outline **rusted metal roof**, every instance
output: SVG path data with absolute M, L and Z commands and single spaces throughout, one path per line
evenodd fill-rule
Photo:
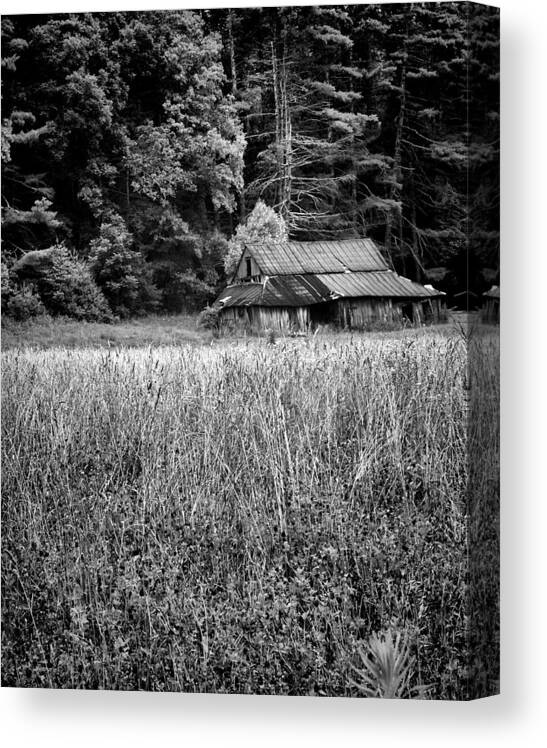
M 232 285 L 228 286 L 216 299 L 215 304 L 220 304 L 224 308 L 236 306 L 247 306 L 260 305 L 264 285 L 256 283 L 243 283 L 245 284 Z
M 491 289 L 483 294 L 483 296 L 487 297 L 500 299 L 500 290 L 499 286 L 498 286 L 493 285 Z
M 367 238 L 333 241 L 295 242 L 276 243 L 269 242 L 245 244 L 248 249 L 265 275 L 281 275 L 331 273 L 350 271 L 373 271 L 386 270 L 388 266 L 373 241 Z
M 317 276 L 333 293 L 340 297 L 386 297 L 409 298 L 425 298 L 442 294 L 434 289 L 429 289 L 417 283 L 398 275 L 394 272 L 388 270 L 381 272 L 366 272 L 321 274 Z
M 298 306 L 323 302 L 330 297 L 330 292 L 328 287 L 320 280 L 318 276 L 312 274 L 306 275 L 297 274 L 268 278 L 266 285 L 266 295 L 273 300 L 275 299 L 281 305 L 285 305 Z
M 228 286 L 220 295 L 215 303 L 221 304 L 223 308 L 235 306 L 306 306 L 329 300 L 331 293 L 328 287 L 314 275 L 286 275 L 288 276 L 267 278 L 264 283 L 242 283 Z
M 221 293 L 216 302 L 224 308 L 236 306 L 267 306 L 294 307 L 310 305 L 342 298 L 371 297 L 412 298 L 416 299 L 439 296 L 443 293 L 421 285 L 388 270 L 380 272 L 333 273 L 317 274 L 299 274 L 269 277 L 262 283 L 245 283 L 230 285 Z

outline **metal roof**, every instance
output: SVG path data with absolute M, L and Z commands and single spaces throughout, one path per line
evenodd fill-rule
M 223 308 L 238 306 L 306 306 L 341 298 L 369 297 L 424 298 L 441 295 L 442 293 L 402 277 L 390 270 L 379 272 L 335 273 L 315 274 L 300 274 L 269 277 L 262 283 L 241 283 L 228 286 L 218 297 L 216 303 L 222 304 Z
M 245 306 L 260 305 L 263 291 L 263 285 L 256 283 L 246 283 L 242 284 L 228 286 L 216 299 L 215 304 L 222 304 L 222 308 L 237 306 Z
M 500 290 L 499 286 L 498 286 L 493 285 L 491 289 L 483 294 L 483 296 L 494 298 L 500 298 Z
M 286 275 L 288 276 L 267 278 L 264 283 L 242 283 L 228 286 L 218 297 L 216 303 L 221 303 L 224 308 L 235 306 L 305 306 L 329 300 L 331 296 L 329 288 L 314 275 Z
M 277 243 L 273 242 L 251 243 L 245 245 L 258 264 L 262 272 L 268 276 L 317 273 L 332 273 L 348 271 L 373 271 L 386 270 L 388 266 L 373 241 L 367 238 L 332 241 L 292 242 Z
M 442 294 L 434 289 L 429 289 L 404 277 L 398 276 L 395 272 L 388 270 L 381 272 L 366 272 L 321 274 L 317 276 L 332 292 L 341 297 L 388 297 L 411 298 L 425 298 Z
M 298 306 L 322 302 L 326 300 L 330 297 L 330 292 L 328 287 L 322 282 L 318 276 L 313 274 L 305 275 L 299 274 L 268 278 L 266 285 L 266 294 L 268 294 L 268 298 L 278 301 L 280 305 L 287 305 Z

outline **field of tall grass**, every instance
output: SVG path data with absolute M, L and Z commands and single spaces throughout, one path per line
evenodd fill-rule
M 460 699 L 492 693 L 497 690 L 497 408 L 496 337 L 484 334 L 475 341 L 430 330 L 420 335 L 334 337 L 146 349 L 8 351 L 3 354 L 2 411 L 2 685 L 17 686 L 348 696 L 371 695 Z M 391 661 L 399 681 L 381 685 Z M 469 539 L 480 543 L 481 552 L 473 559 Z M 477 478 L 478 493 L 469 490 L 470 474 Z

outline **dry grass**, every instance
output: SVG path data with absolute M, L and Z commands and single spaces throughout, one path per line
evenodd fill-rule
M 83 322 L 68 318 L 39 317 L 23 323 L 6 318 L 2 320 L 2 350 L 11 350 L 25 348 L 47 349 L 56 348 L 97 348 L 161 346 L 188 344 L 202 344 L 210 341 L 211 335 L 196 328 L 196 318 L 188 315 L 162 316 L 150 315 L 146 317 L 132 319 L 111 324 L 95 322 Z
M 362 656 L 373 633 L 386 630 L 402 633 L 412 664 L 403 681 L 408 692 L 427 683 L 431 698 L 466 698 L 495 691 L 497 671 L 489 648 L 472 657 L 471 599 L 467 541 L 469 533 L 469 368 L 464 338 L 426 331 L 422 334 L 296 340 L 150 349 L 10 351 L 3 354 L 2 417 L 3 481 L 3 628 L 2 679 L 3 685 L 289 694 L 360 695 L 367 683 Z M 495 443 L 497 379 L 488 374 L 489 396 L 475 415 L 480 421 L 480 438 Z M 487 355 L 475 358 L 478 379 L 497 354 L 497 341 L 491 335 L 475 342 Z M 496 563 L 489 565 L 484 595 L 496 590 Z M 496 559 L 495 537 L 487 532 L 483 539 Z M 497 478 L 485 461 L 493 490 Z
M 196 315 L 149 316 L 111 323 L 82 322 L 69 318 L 42 316 L 21 323 L 7 317 L 2 318 L 2 331 L 1 344 L 2 350 L 38 349 L 43 350 L 63 348 L 75 349 L 94 348 L 134 348 L 191 345 L 210 345 L 213 339 L 212 332 L 198 327 Z M 418 337 L 429 336 L 431 328 L 411 328 L 368 335 L 380 339 L 407 339 L 412 336 Z M 453 335 L 455 330 L 466 329 L 476 323 L 469 322 L 466 315 L 459 313 L 454 315 L 448 324 L 435 326 L 436 334 Z M 337 338 L 347 340 L 353 336 L 349 333 L 336 333 Z M 332 338 L 332 333 L 320 333 L 319 337 Z M 242 334 L 240 338 L 252 343 L 253 338 L 244 338 Z M 266 332 L 261 337 L 268 338 Z M 280 335 L 274 334 L 274 339 Z

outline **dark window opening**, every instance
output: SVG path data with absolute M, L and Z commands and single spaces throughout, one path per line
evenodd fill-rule
M 310 320 L 313 326 L 328 324 L 336 322 L 336 308 L 334 304 L 329 302 L 310 305 Z
M 413 321 L 413 308 L 412 303 L 406 303 L 402 305 L 402 310 L 403 318 L 407 320 L 412 323 Z
M 246 275 L 247 277 L 251 277 L 252 271 L 252 262 L 251 258 L 246 258 Z

